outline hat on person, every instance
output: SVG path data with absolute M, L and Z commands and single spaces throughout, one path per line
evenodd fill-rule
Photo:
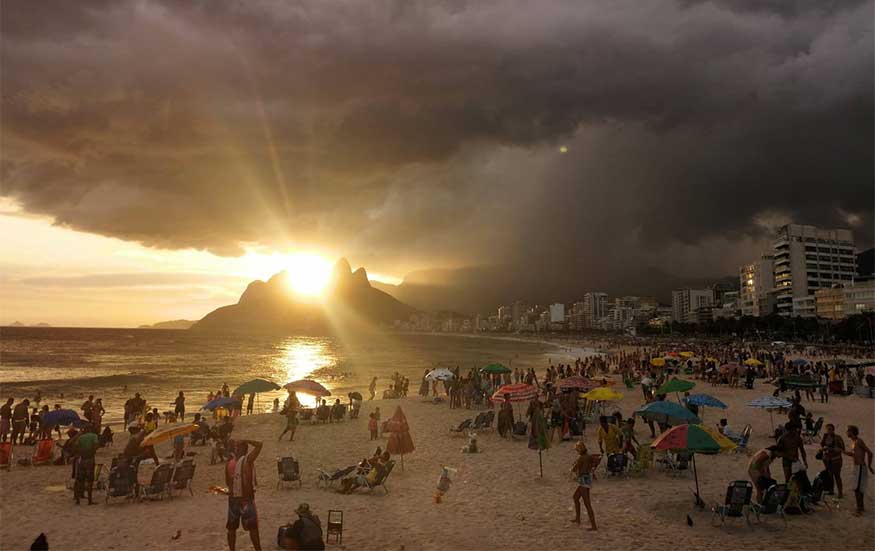
M 579 452 L 584 450 L 585 448 L 586 450 L 586 445 L 584 441 L 583 440 L 579 440 L 575 445 L 575 450 Z
M 310 515 L 311 513 L 310 507 L 308 503 L 302 503 L 295 509 L 295 513 L 299 515 Z

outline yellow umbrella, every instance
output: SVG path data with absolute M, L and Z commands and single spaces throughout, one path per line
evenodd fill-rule
M 650 362 L 653 366 L 657 367 L 661 367 L 665 365 L 665 359 L 663 358 L 651 358 Z
M 754 358 L 750 358 L 746 360 L 745 359 L 744 364 L 750 366 L 759 366 L 764 364 L 760 361 Z
M 712 362 L 716 364 L 718 364 L 720 363 L 718 359 L 711 357 L 706 357 L 704 361 L 707 362 Z
M 581 397 L 591 401 L 620 401 L 625 395 L 607 387 L 599 387 L 581 395 Z
M 189 434 L 198 430 L 198 426 L 191 423 L 178 423 L 176 424 L 166 425 L 149 433 L 142 442 L 142 445 L 154 445 L 161 442 L 175 438 L 177 436 Z
M 680 352 L 680 356 L 687 358 L 690 358 L 694 356 L 694 353 L 690 351 L 682 351 L 684 352 Z
M 697 426 L 708 433 L 718 444 L 721 452 L 735 449 L 738 446 L 732 441 L 719 432 L 715 427 L 702 424 Z

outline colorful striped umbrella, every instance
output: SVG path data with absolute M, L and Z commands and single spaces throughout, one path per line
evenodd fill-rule
M 491 399 L 496 402 L 505 402 L 505 395 L 509 395 L 508 401 L 512 403 L 526 402 L 538 397 L 538 390 L 535 386 L 523 383 L 517 383 L 500 386 L 494 393 Z
M 561 390 L 579 390 L 586 391 L 600 386 L 600 383 L 584 377 L 576 375 L 560 379 L 557 386 Z
M 699 487 L 695 457 L 695 453 L 714 454 L 728 450 L 734 449 L 736 445 L 718 433 L 716 438 L 710 429 L 699 424 L 687 424 L 673 427 L 659 436 L 651 445 L 651 449 L 675 452 L 682 451 L 691 453 L 696 488 L 695 495 L 697 506 L 702 502 L 699 491 Z

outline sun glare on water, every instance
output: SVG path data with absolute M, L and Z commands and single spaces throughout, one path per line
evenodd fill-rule
M 299 253 L 289 257 L 287 269 L 288 273 L 288 284 L 292 292 L 303 297 L 312 298 L 320 297 L 327 287 L 331 277 L 332 267 L 330 262 L 322 256 L 313 254 Z

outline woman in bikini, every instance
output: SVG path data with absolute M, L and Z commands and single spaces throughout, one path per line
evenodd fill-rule
M 580 524 L 580 501 L 582 497 L 585 505 L 591 526 L 589 530 L 593 531 L 597 530 L 594 512 L 591 505 L 590 490 L 592 483 L 592 472 L 594 465 L 593 457 L 588 452 L 585 444 L 582 440 L 577 442 L 575 448 L 579 455 L 572 469 L 577 479 L 577 487 L 573 495 L 575 510 L 575 517 L 572 522 Z

